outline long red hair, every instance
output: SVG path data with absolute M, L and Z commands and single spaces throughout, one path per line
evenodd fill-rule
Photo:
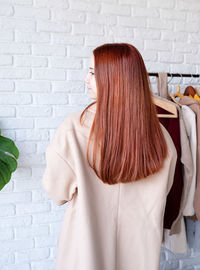
M 115 43 L 111 44 L 105 44 L 98 47 L 93 51 L 94 57 L 94 68 L 97 91 L 96 110 L 94 120 L 91 129 L 87 149 L 87 161 L 96 174 L 104 183 L 111 184 L 131 182 L 144 178 L 160 170 L 167 155 L 167 145 L 158 120 L 154 103 L 153 102 L 149 79 L 143 59 L 140 53 L 134 46 L 124 43 Z M 88 156 L 92 135 L 93 139 L 92 164 Z M 94 102 L 84 109 L 80 117 L 80 123 L 85 112 Z M 99 153 L 99 164 L 95 164 Z

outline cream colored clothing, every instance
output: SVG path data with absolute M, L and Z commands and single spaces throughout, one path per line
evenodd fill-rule
M 182 111 L 183 118 L 185 125 L 190 145 L 191 152 L 192 154 L 193 164 L 195 164 L 195 166 L 193 166 L 193 176 L 189 191 L 188 190 L 188 194 L 187 201 L 183 210 L 183 215 L 186 216 L 193 216 L 195 213 L 193 204 L 194 200 L 195 191 L 196 187 L 196 166 L 197 150 L 196 123 L 196 116 L 194 112 L 187 106 L 186 105 L 182 105 L 181 109 Z
M 84 126 L 81 126 L 79 122 L 80 112 L 73 113 L 66 118 L 58 128 L 52 141 L 46 151 L 46 168 L 42 180 L 43 186 L 51 198 L 59 205 L 69 201 L 62 225 L 57 247 L 56 270 L 159 270 L 160 255 L 163 232 L 163 219 L 166 201 L 166 197 L 171 187 L 173 179 L 177 156 L 176 150 L 170 136 L 164 127 L 161 125 L 168 147 L 168 155 L 161 170 L 155 174 L 139 181 L 125 184 L 121 183 L 113 185 L 104 184 L 89 166 L 86 159 L 86 150 L 91 126 L 94 118 L 96 105 L 93 105 L 86 114 L 86 121 Z

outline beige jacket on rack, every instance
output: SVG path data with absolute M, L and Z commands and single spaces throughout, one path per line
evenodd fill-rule
M 68 204 L 62 225 L 57 248 L 56 270 L 128 270 L 158 270 L 159 268 L 161 245 L 163 233 L 163 220 L 166 198 L 172 184 L 177 156 L 176 150 L 170 136 L 164 127 L 161 125 L 168 147 L 168 154 L 163 167 L 158 173 L 136 182 L 127 183 L 123 183 L 112 185 L 105 184 L 100 180 L 89 166 L 86 159 L 86 150 L 91 126 L 95 115 L 96 105 L 93 105 L 86 114 L 85 126 L 81 126 L 79 122 L 80 112 L 73 113 L 66 118 L 58 128 L 51 142 L 46 151 L 46 167 L 42 181 L 44 188 L 52 199 L 59 205 L 66 203 L 68 200 Z

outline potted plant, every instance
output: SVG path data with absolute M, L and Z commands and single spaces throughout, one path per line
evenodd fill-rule
M 3 136 L 1 136 L 1 129 L 0 131 L 0 190 L 2 190 L 5 185 L 10 181 L 12 172 L 13 172 L 16 170 L 17 166 L 17 160 L 19 156 L 19 152 L 18 149 L 15 144 L 12 140 Z

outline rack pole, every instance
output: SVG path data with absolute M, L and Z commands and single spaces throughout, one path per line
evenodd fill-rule
M 172 73 L 167 73 L 167 76 L 174 77 L 191 77 L 200 78 L 200 74 L 186 74 Z M 153 76 L 156 77 L 154 76 L 158 77 L 158 73 L 148 73 L 149 76 Z

